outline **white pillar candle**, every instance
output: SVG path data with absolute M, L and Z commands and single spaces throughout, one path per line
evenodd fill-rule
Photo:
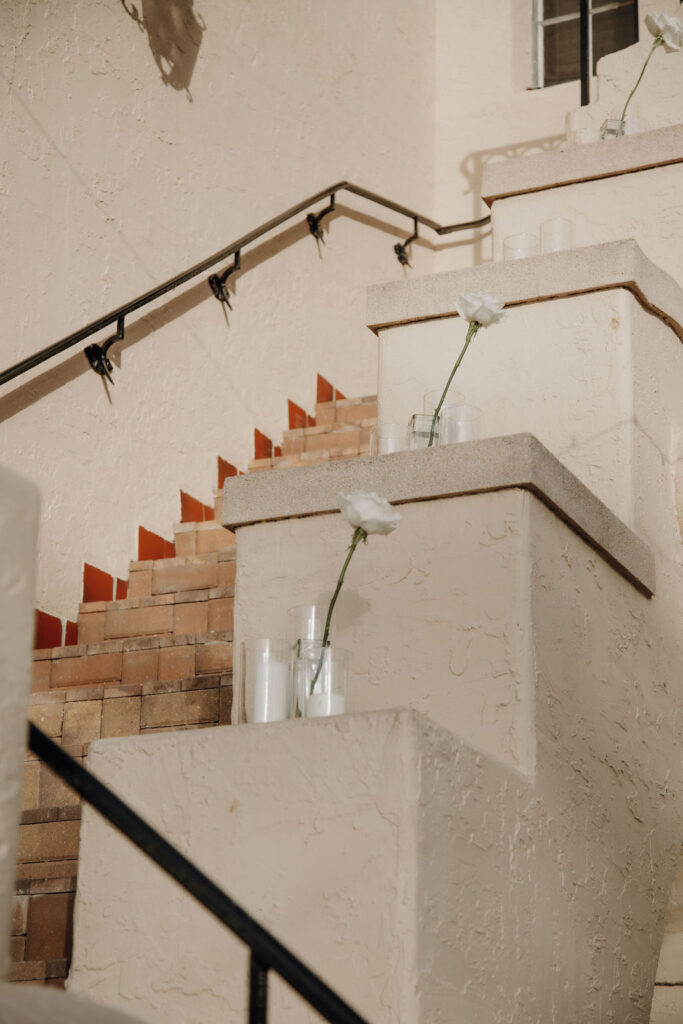
M 290 688 L 289 667 L 286 663 L 269 660 L 258 662 L 254 667 L 254 708 L 252 721 L 256 723 L 271 722 L 286 719 L 289 713 L 289 692 Z
M 308 697 L 306 704 L 306 717 L 321 717 L 341 714 L 345 714 L 346 704 L 345 697 L 341 694 L 326 692 L 319 694 L 314 694 Z

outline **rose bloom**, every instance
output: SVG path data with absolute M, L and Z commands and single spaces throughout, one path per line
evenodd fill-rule
M 652 35 L 656 37 L 661 36 L 664 47 L 667 52 L 679 51 L 683 46 L 683 22 L 675 16 L 661 12 L 647 15 L 645 19 L 646 26 Z
M 455 308 L 461 317 L 471 323 L 476 322 L 486 327 L 499 322 L 504 318 L 506 314 L 503 308 L 504 304 L 502 300 L 492 295 L 482 292 L 462 293 L 455 304 Z
M 338 504 L 341 512 L 352 527 L 356 528 L 360 527 L 366 534 L 375 534 L 386 535 L 393 531 L 399 523 L 400 516 L 387 501 L 373 492 L 356 491 L 349 495 L 338 494 Z

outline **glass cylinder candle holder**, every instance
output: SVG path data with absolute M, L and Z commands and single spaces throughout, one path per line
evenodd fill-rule
M 320 641 L 302 641 L 294 669 L 294 684 L 297 702 L 306 718 L 323 717 L 345 713 L 349 654 L 347 650 L 329 645 L 323 648 Z
M 445 410 L 442 443 L 448 444 L 459 443 L 479 439 L 481 435 L 481 410 L 473 405 L 464 403 L 454 406 L 450 406 Z
M 370 440 L 370 455 L 381 455 L 403 451 L 408 448 L 407 433 L 407 428 L 403 425 L 392 423 L 378 425 L 372 429 Z
M 251 715 L 247 714 L 247 721 L 254 723 L 273 722 L 283 720 L 290 716 L 292 705 L 292 691 L 290 657 L 291 646 L 286 640 L 271 638 L 257 638 L 243 641 L 241 652 L 241 672 L 242 692 L 245 696 L 247 708 L 251 710 Z
M 433 415 L 435 410 L 439 403 L 443 394 L 444 384 L 440 388 L 431 390 L 425 393 L 423 400 L 423 413 Z M 451 388 L 448 390 L 447 395 L 444 401 L 448 406 L 465 404 L 465 396 Z M 440 412 L 445 415 L 446 404 L 444 404 Z
M 506 237 L 503 241 L 503 260 L 509 260 L 525 258 L 539 254 L 539 240 L 537 235 L 526 233 L 522 233 Z
M 290 608 L 287 613 L 288 625 L 288 634 L 291 646 L 294 650 L 301 641 L 322 641 L 326 614 L 326 608 L 315 604 L 305 604 Z
M 433 413 L 431 414 L 415 414 L 412 416 L 408 426 L 408 445 L 411 450 L 415 450 L 429 447 L 429 440 L 431 435 L 433 419 Z M 440 445 L 441 417 L 437 417 L 434 432 L 433 442 L 432 446 Z
M 540 231 L 541 235 L 541 252 L 548 253 L 562 251 L 573 248 L 574 242 L 574 226 L 572 221 L 558 216 L 542 222 Z

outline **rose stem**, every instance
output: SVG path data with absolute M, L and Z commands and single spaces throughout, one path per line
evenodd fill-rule
M 362 527 L 358 526 L 354 531 L 351 543 L 348 549 L 348 553 L 340 573 L 334 593 L 329 606 L 325 624 L 321 647 L 321 654 L 311 686 L 311 694 L 312 694 L 321 670 L 326 647 L 329 642 L 329 633 L 332 613 L 343 583 L 346 571 L 355 550 L 360 541 L 367 538 L 367 533 Z
M 646 68 L 656 48 L 663 43 L 663 39 L 661 35 L 656 37 L 647 58 L 646 59 L 640 74 L 630 94 L 629 95 L 621 115 L 622 123 L 625 119 L 626 112 L 629 104 L 643 76 Z
M 453 378 L 459 366 L 472 339 L 481 325 L 478 321 L 472 321 L 468 329 L 465 343 L 461 352 L 454 366 L 433 416 L 428 447 L 432 447 L 438 416 Z

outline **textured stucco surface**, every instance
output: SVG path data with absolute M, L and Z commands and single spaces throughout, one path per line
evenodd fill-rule
M 374 1022 L 457 1020 L 467 1024 L 646 1021 L 666 897 L 679 845 L 657 754 L 633 764 L 619 747 L 628 702 L 608 684 L 595 697 L 590 687 L 576 686 L 569 714 L 548 697 L 568 698 L 554 677 L 539 678 L 539 735 L 543 733 L 544 756 L 535 776 L 525 777 L 414 712 L 400 711 L 108 741 L 91 746 L 89 764 L 234 896 Z M 244 1014 L 247 970 L 245 952 L 203 912 L 88 810 L 84 820 L 71 989 L 136 1013 L 149 1023 L 176 1018 L 209 1024 Z M 272 1013 L 282 1022 L 315 1019 L 277 980 L 272 981 Z M 653 739 L 653 722 L 646 716 L 635 722 L 627 722 L 637 750 Z M 582 733 L 575 726 L 583 710 L 594 713 L 595 728 Z
M 641 521 L 643 503 L 655 514 L 656 500 L 642 488 L 651 471 L 660 473 L 668 491 L 673 481 L 674 444 L 681 427 L 680 389 L 683 385 L 683 346 L 672 330 L 651 313 L 645 313 L 629 291 L 619 289 L 535 303 L 511 309 L 503 323 L 479 332 L 457 374 L 453 388 L 482 410 L 482 432 L 485 437 L 513 431 L 530 431 L 630 527 Z M 446 380 L 465 335 L 462 320 L 449 318 L 400 326 L 380 332 L 379 420 L 406 424 L 411 414 L 420 409 L 422 395 Z M 661 464 L 652 468 L 644 451 L 649 447 Z M 671 518 L 671 497 L 658 515 Z
M 359 490 L 374 491 L 393 504 L 519 487 L 530 491 L 575 529 L 613 565 L 649 596 L 655 591 L 654 557 L 650 549 L 531 434 L 518 434 L 417 451 L 324 464 L 317 467 L 235 477 L 226 481 L 223 492 L 222 522 L 230 529 L 267 521 L 338 511 L 338 494 Z
M 428 215 L 433 215 L 434 4 L 430 3 L 273 4 L 266 0 L 126 4 L 89 0 L 65 16 L 62 3 L 11 0 L 0 5 L 1 115 L 3 126 L 0 201 L 0 296 L 6 328 L 0 350 L 3 369 L 192 265 L 324 186 L 346 178 Z M 45 512 L 39 559 L 38 604 L 46 610 L 74 617 L 84 560 L 124 577 L 135 550 L 138 523 L 166 536 L 178 515 L 179 487 L 211 503 L 217 454 L 245 469 L 256 426 L 277 441 L 287 424 L 287 398 L 312 411 L 317 371 L 349 395 L 375 392 L 377 348 L 365 329 L 364 304 L 367 283 L 403 275 L 391 247 L 410 233 L 412 221 L 344 196 L 353 217 L 330 218 L 327 244 L 318 250 L 303 215 L 243 254 L 229 324 L 203 277 L 128 322 L 126 344 L 113 347 L 116 386 L 106 386 L 90 369 L 79 347 L 4 388 L 0 397 L 0 445 L 5 461 L 41 485 Z M 125 11 L 135 9 L 195 59 L 188 95 L 163 81 L 151 51 L 150 36 Z M 416 246 L 412 265 L 426 273 L 433 264 L 430 252 Z
M 0 983 L 0 1024 L 134 1024 L 137 1019 L 127 1014 L 51 988 L 36 985 Z
M 672 620 L 672 588 L 680 587 L 680 572 L 667 572 L 668 564 L 662 557 L 666 603 L 648 599 L 629 584 L 552 512 L 529 493 L 513 489 L 401 505 L 400 527 L 387 538 L 373 538 L 355 555 L 334 614 L 333 641 L 351 651 L 349 710 L 365 710 L 408 704 L 477 745 L 519 767 L 533 765 L 534 677 L 537 646 L 541 642 L 544 620 L 531 614 L 531 593 L 553 594 L 567 568 L 562 563 L 538 572 L 533 563 L 534 530 L 547 539 L 547 550 L 571 551 L 585 573 L 587 615 L 595 620 L 589 634 L 597 645 L 601 634 L 590 594 L 598 573 L 599 587 L 620 590 L 646 615 L 650 630 L 669 645 L 663 671 L 671 681 L 678 671 L 682 639 Z M 287 609 L 302 603 L 328 603 L 348 543 L 349 527 L 337 514 L 244 527 L 239 530 L 235 622 L 235 650 L 246 636 L 287 636 Z M 586 654 L 585 671 L 593 672 L 591 656 Z M 634 612 L 623 611 L 625 622 Z
M 587 180 L 625 176 L 648 169 L 683 162 L 683 125 L 677 124 L 670 127 L 617 138 L 608 142 L 602 141 L 579 146 L 568 146 L 560 150 L 510 160 L 490 166 L 485 173 L 482 187 L 484 199 L 490 204 L 519 193 L 540 191 Z M 637 178 L 644 191 L 651 193 L 656 187 L 656 180 Z M 501 248 L 499 243 L 494 246 L 494 257 L 500 258 Z M 621 184 L 613 181 L 610 187 Z
M 599 138 L 600 127 L 606 117 L 620 117 L 626 100 L 638 77 L 652 46 L 653 37 L 643 23 L 648 10 L 659 13 L 662 9 L 680 18 L 680 10 L 677 5 L 646 0 L 646 4 L 638 3 L 641 26 L 639 42 L 625 49 L 603 57 L 598 65 L 596 78 L 593 82 L 592 96 L 593 102 L 588 106 L 576 108 L 566 120 L 571 139 L 574 131 L 583 131 L 585 138 Z M 629 108 L 627 116 L 627 131 L 635 133 L 681 125 L 680 97 L 683 86 L 683 60 L 680 52 L 666 53 L 661 47 L 650 62 Z
M 347 178 L 447 224 L 487 213 L 479 196 L 483 170 L 489 163 L 554 148 L 562 141 L 565 115 L 578 103 L 578 83 L 532 91 L 528 0 L 501 0 L 494 13 L 474 0 L 319 4 L 205 0 L 124 4 L 87 0 L 67 17 L 57 0 L 7 0 L 0 7 L 2 151 L 0 202 L 0 298 L 7 327 L 0 366 L 10 365 L 205 257 L 328 183 Z M 127 326 L 127 342 L 114 347 L 117 385 L 107 390 L 77 348 L 0 394 L 0 443 L 6 463 L 30 475 L 42 488 L 46 513 L 39 551 L 38 603 L 49 612 L 74 615 L 84 560 L 124 577 L 139 523 L 166 536 L 177 514 L 178 487 L 210 502 L 216 453 L 244 468 L 256 426 L 278 440 L 286 415 L 287 397 L 310 409 L 317 370 L 349 395 L 375 391 L 376 349 L 364 331 L 363 300 L 366 285 L 490 258 L 490 231 L 457 234 L 413 245 L 410 272 L 398 268 L 391 246 L 411 234 L 411 222 L 345 197 L 353 219 L 331 218 L 327 245 L 318 252 L 303 219 L 244 254 L 229 324 L 202 279 Z M 151 50 L 170 43 L 159 67 Z
M 455 203 L 461 219 L 483 216 L 488 210 L 481 196 L 486 169 L 511 159 L 547 153 L 565 145 L 566 118 L 577 118 L 577 126 L 588 116 L 595 125 L 596 132 L 605 115 L 604 110 L 623 103 L 638 73 L 651 36 L 643 24 L 647 13 L 667 8 L 670 14 L 680 12 L 676 0 L 641 0 L 638 4 L 641 46 L 603 58 L 599 66 L 602 106 L 594 112 L 593 107 L 580 107 L 580 88 L 578 80 L 544 89 L 532 89 L 532 6 L 529 0 L 496 0 L 495 5 L 443 1 L 436 7 L 436 205 L 439 210 Z M 680 115 L 680 55 L 658 54 L 649 69 L 634 102 L 639 109 L 642 124 L 652 128 L 680 122 Z M 442 240 L 439 256 L 439 270 L 470 265 L 463 235 Z M 491 256 L 491 229 L 474 242 L 478 262 Z M 591 96 L 597 94 L 598 78 L 591 80 Z M 637 52 L 625 63 L 619 58 L 633 50 Z
M 485 265 L 455 272 L 444 272 L 403 282 L 393 282 L 368 288 L 367 321 L 374 331 L 422 320 L 456 317 L 455 302 L 462 292 L 482 291 L 494 294 L 508 306 L 528 305 L 539 301 L 624 287 L 633 293 L 646 308 L 669 324 L 677 335 L 683 339 L 683 292 L 679 283 L 644 255 L 635 239 L 623 238 L 567 251 Z
M 9 963 L 10 910 L 14 887 L 14 869 L 20 810 L 26 722 L 31 678 L 31 658 L 35 580 L 35 558 L 38 530 L 39 501 L 36 489 L 22 478 L 0 466 L 0 802 L 0 981 L 6 977 Z
M 280 723 L 279 727 L 225 728 L 131 740 L 92 746 L 88 763 L 228 892 L 372 1021 L 395 1019 L 397 1006 L 408 1019 L 416 1018 L 414 958 L 417 872 L 415 822 L 419 793 L 414 730 L 402 715 L 354 716 L 332 721 Z M 87 814 L 83 826 L 74 960 L 69 987 L 109 1004 L 134 1009 L 147 1021 L 219 1022 L 245 1014 L 248 970 L 244 947 L 136 851 L 106 830 L 96 816 Z M 272 1020 L 317 1020 L 276 980 L 271 981 Z M 130 788 L 131 770 L 138 782 Z M 103 915 L 110 928 L 101 929 Z
M 555 217 L 567 218 L 574 223 L 575 246 L 580 247 L 632 237 L 651 261 L 663 269 L 683 286 L 683 273 L 681 269 L 681 235 L 683 231 L 683 205 L 680 200 L 683 189 L 683 130 L 682 126 L 680 162 L 674 165 L 593 181 L 587 181 L 498 200 L 493 205 L 494 259 L 501 260 L 503 239 L 523 231 L 539 235 L 541 223 Z
M 441 725 L 518 767 L 533 765 L 533 666 L 534 634 L 529 612 L 529 504 L 537 500 L 521 490 L 512 489 L 402 505 L 400 526 L 388 538 L 373 537 L 355 554 L 335 609 L 332 630 L 333 642 L 351 652 L 347 709 L 360 712 L 406 705 L 430 716 Z M 328 604 L 351 536 L 348 524 L 337 514 L 244 527 L 239 531 L 234 635 L 237 660 L 243 638 L 287 635 L 287 608 L 306 603 Z M 233 701 L 233 715 L 239 720 L 241 699 L 250 707 L 251 692 Z

